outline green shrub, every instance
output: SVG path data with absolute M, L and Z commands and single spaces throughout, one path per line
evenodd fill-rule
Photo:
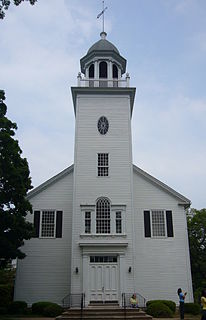
M 49 305 L 51 304 L 51 302 L 47 302 L 45 301 L 43 302 L 37 302 L 32 304 L 32 313 L 37 314 L 43 315 L 41 314 L 43 314 L 43 310 Z
M 61 314 L 62 314 L 63 310 L 63 308 L 57 304 L 53 303 L 51 304 L 46 307 L 45 308 L 43 311 L 43 315 L 49 317 L 55 317 Z
M 195 315 L 201 314 L 200 313 L 201 309 L 199 304 L 195 303 L 185 303 L 184 306 L 185 313 L 189 313 Z
M 5 307 L 0 307 L 0 315 L 8 313 L 7 312 L 7 308 Z
M 160 302 L 164 304 L 168 307 L 169 307 L 170 311 L 171 310 L 174 314 L 176 310 L 176 306 L 175 302 L 174 302 L 170 300 L 151 300 L 147 301 L 146 305 L 147 307 L 152 304 L 155 303 Z
M 46 316 L 51 317 L 55 317 L 63 312 L 63 308 L 58 305 L 58 304 L 50 302 L 45 302 L 45 301 L 43 302 L 39 302 L 32 304 L 32 313 Z
M 0 284 L 0 307 L 7 308 L 7 307 L 12 301 L 13 291 L 13 287 L 9 284 Z
M 169 307 L 165 304 L 161 302 L 157 301 L 157 302 L 152 303 L 148 305 L 146 313 L 156 318 L 171 318 L 173 317 L 173 313 Z
M 26 313 L 27 307 L 27 303 L 24 301 L 15 301 L 11 303 L 8 308 L 8 312 L 12 314 L 22 314 Z

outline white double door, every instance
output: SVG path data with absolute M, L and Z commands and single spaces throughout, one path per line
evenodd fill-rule
M 113 262 L 114 263 L 90 263 L 89 266 L 89 276 L 90 298 L 90 302 L 94 301 L 103 302 L 111 302 L 118 301 L 118 264 Z

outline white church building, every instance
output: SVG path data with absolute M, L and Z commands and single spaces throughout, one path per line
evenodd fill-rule
M 80 61 L 81 71 L 78 75 L 78 85 L 71 88 L 75 118 L 75 135 L 74 164 L 34 189 L 27 196 L 33 207 L 33 214 L 29 214 L 27 218 L 35 227 L 35 237 L 26 242 L 22 249 L 26 254 L 26 258 L 18 261 L 14 296 L 14 300 L 23 300 L 30 304 L 39 301 L 49 301 L 62 304 L 62 299 L 69 294 L 85 294 L 85 305 L 95 302 L 115 302 L 121 304 L 122 294 L 137 292 L 147 299 L 168 299 L 177 302 L 177 291 L 179 287 L 188 292 L 187 302 L 193 302 L 191 274 L 186 215 L 186 210 L 190 205 L 190 200 L 133 164 L 132 159 L 131 120 L 135 97 L 135 88 L 129 85 L 129 75 L 126 71 L 126 61 L 115 46 L 106 39 L 106 33 L 102 31 L 100 40 L 94 44 Z

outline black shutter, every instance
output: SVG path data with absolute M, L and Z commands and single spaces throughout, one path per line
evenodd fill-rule
M 173 231 L 173 224 L 172 215 L 172 211 L 166 211 L 166 215 L 167 227 L 167 235 L 168 237 L 172 237 L 174 236 Z
M 56 216 L 56 238 L 62 238 L 62 222 L 63 212 L 61 211 L 57 211 Z
M 150 217 L 150 211 L 144 211 L 144 225 L 145 233 L 145 237 L 151 237 L 151 232 Z
M 40 221 L 40 211 L 34 211 L 34 231 L 35 229 L 34 233 L 34 237 L 38 238 L 39 237 Z

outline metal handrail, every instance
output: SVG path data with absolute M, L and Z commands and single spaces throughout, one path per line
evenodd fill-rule
M 62 304 L 63 308 L 68 308 L 77 307 L 81 308 L 81 311 L 85 306 L 85 295 L 84 293 L 74 294 L 68 293 L 62 300 Z
M 130 293 L 123 293 L 122 296 L 122 305 L 124 308 L 128 308 L 131 307 L 130 299 L 134 293 L 134 292 Z M 141 294 L 137 293 L 136 293 L 136 297 L 138 302 L 138 306 L 141 308 L 145 308 L 146 306 L 146 300 Z

